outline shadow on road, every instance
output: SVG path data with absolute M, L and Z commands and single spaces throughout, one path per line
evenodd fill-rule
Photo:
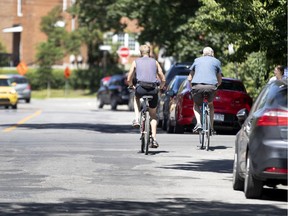
M 204 160 L 206 161 L 187 162 L 189 163 L 181 164 L 174 164 L 163 167 L 159 167 L 161 168 L 168 169 L 173 169 L 191 171 L 199 171 L 208 172 L 227 173 L 232 173 L 233 169 L 233 160 Z
M 139 133 L 139 129 L 135 129 L 130 125 L 124 125 L 104 124 L 98 124 L 78 123 L 48 123 L 44 124 L 25 124 L 17 125 L 18 128 L 37 129 L 68 129 L 96 131 L 104 133 L 135 133 L 135 134 Z M 7 128 L 15 126 L 16 125 L 8 124 L 2 124 L 1 126 L 0 124 L 0 128 Z M 158 134 L 165 133 L 160 130 L 156 130 Z
M 133 215 L 137 216 L 144 215 L 182 215 L 180 216 L 189 215 L 204 215 L 202 216 L 214 215 L 229 216 L 234 215 L 238 216 L 263 215 L 286 215 L 287 213 L 285 209 L 281 209 L 268 204 L 263 205 L 255 204 L 232 204 L 220 202 L 202 201 L 197 201 L 190 199 L 181 198 L 177 199 L 168 199 L 163 201 L 153 202 L 120 201 L 106 200 L 76 199 L 69 200 L 62 203 L 57 203 L 53 204 L 49 203 L 0 203 L 0 215 L 13 215 L 22 216 L 26 215 L 33 216 L 64 215 L 95 215 L 104 216 L 117 215 L 126 216 Z

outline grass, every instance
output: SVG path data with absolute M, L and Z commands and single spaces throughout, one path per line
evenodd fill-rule
M 50 91 L 47 91 L 47 89 L 43 90 L 32 90 L 32 97 L 37 99 L 56 98 L 95 98 L 96 96 L 96 94 L 92 94 L 87 90 L 68 90 L 66 91 L 62 89 L 50 89 Z

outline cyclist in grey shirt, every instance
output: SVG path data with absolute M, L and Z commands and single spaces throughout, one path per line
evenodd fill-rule
M 193 109 L 197 123 L 193 130 L 194 132 L 197 131 L 202 130 L 200 108 L 203 102 L 203 93 L 207 91 L 208 97 L 208 104 L 210 109 L 210 113 L 211 125 L 212 132 L 214 132 L 213 126 L 214 120 L 214 110 L 213 101 L 216 93 L 217 87 L 221 84 L 222 80 L 221 62 L 216 58 L 214 56 L 214 50 L 210 47 L 205 47 L 203 50 L 203 56 L 195 59 L 194 62 L 190 68 L 190 74 L 188 75 L 188 79 L 192 86 L 192 96 L 194 101 L 194 105 Z
M 151 119 L 150 126 L 151 124 L 152 140 L 152 147 L 156 149 L 159 145 L 156 140 L 157 126 L 157 113 L 156 113 L 158 101 L 158 92 L 157 81 L 158 83 L 157 76 L 160 80 L 160 89 L 164 88 L 165 82 L 165 77 L 163 73 L 162 69 L 159 63 L 154 59 L 150 57 L 150 47 L 147 45 L 140 45 L 140 51 L 141 57 L 132 62 L 127 78 L 128 83 L 130 88 L 134 88 L 135 90 L 134 104 L 135 118 L 132 124 L 133 127 L 139 127 L 140 98 L 144 95 L 149 95 L 154 97 L 149 102 L 149 112 Z M 136 75 L 137 84 L 133 86 L 133 79 Z

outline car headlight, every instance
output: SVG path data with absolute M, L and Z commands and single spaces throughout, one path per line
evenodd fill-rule
M 13 90 L 10 90 L 10 94 L 16 94 L 16 90 L 15 89 L 11 89 Z

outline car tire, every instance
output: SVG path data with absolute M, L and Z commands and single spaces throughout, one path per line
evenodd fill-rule
M 111 101 L 111 110 L 116 110 L 117 108 L 117 104 L 118 106 L 117 102 L 117 98 L 114 96 L 112 96 Z
M 161 126 L 162 130 L 164 130 L 164 132 L 167 128 L 167 118 L 164 117 L 162 121 L 162 126 L 161 124 L 162 128 Z
M 253 172 L 252 166 L 250 158 L 249 153 L 247 153 L 248 157 L 247 158 L 246 171 L 245 175 L 244 188 L 245 197 L 249 199 L 253 199 L 260 198 L 262 194 L 263 189 L 263 185 L 262 181 L 255 179 L 252 174 Z
M 98 108 L 102 109 L 104 105 L 104 102 L 100 99 L 99 98 L 99 103 Z
M 17 104 L 11 106 L 13 110 L 14 109 L 17 109 Z
M 178 134 L 183 134 L 184 132 L 184 127 L 181 125 L 177 124 L 177 123 L 176 121 L 176 125 L 174 129 L 174 132 Z
M 167 121 L 166 125 L 167 123 L 166 128 L 166 132 L 169 133 L 174 133 L 174 126 L 172 126 L 170 121 L 170 117 L 168 117 Z
M 29 98 L 25 99 L 26 104 L 27 103 L 30 103 L 30 100 L 32 99 Z
M 236 190 L 243 191 L 244 189 L 244 180 L 240 177 L 239 172 L 239 165 L 237 153 L 235 153 L 234 156 L 233 173 L 233 180 L 232 185 L 233 183 L 233 189 Z

